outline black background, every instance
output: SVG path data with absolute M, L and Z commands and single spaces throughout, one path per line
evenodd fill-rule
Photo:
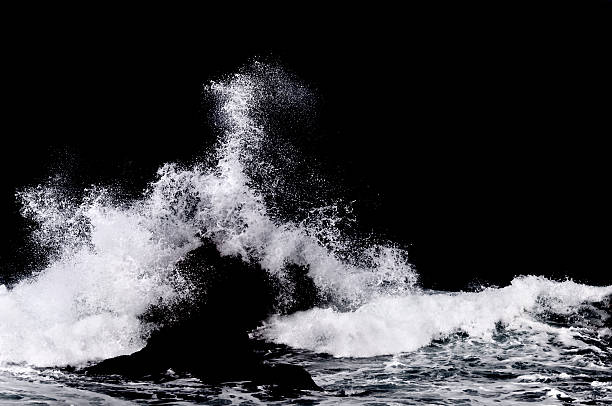
M 610 242 L 609 151 L 610 122 L 609 1 L 566 5 L 510 7 L 506 5 L 465 7 L 430 3 L 429 7 L 329 15 L 320 20 L 306 10 L 282 17 L 252 18 L 247 28 L 228 14 L 197 14 L 195 21 L 170 23 L 140 15 L 122 20 L 100 19 L 61 24 L 41 19 L 11 27 L 5 37 L 3 86 L 6 100 L 2 155 L 0 281 L 9 282 L 35 268 L 39 260 L 27 245 L 27 225 L 18 215 L 14 195 L 16 188 L 39 183 L 54 173 L 62 172 L 76 189 L 95 183 L 119 183 L 136 194 L 154 177 L 155 169 L 163 162 L 194 159 L 215 141 L 202 100 L 202 84 L 235 70 L 255 57 L 277 61 L 315 88 L 320 99 L 318 125 L 296 142 L 344 185 L 347 199 L 356 199 L 360 227 L 406 245 L 426 287 L 461 289 L 476 283 L 504 284 L 518 274 L 541 274 L 559 278 L 566 276 L 594 284 L 612 284 L 608 257 Z

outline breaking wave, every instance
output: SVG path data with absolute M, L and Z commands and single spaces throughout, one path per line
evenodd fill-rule
M 175 265 L 205 239 L 214 242 L 220 253 L 256 262 L 286 287 L 278 300 L 280 308 L 292 300 L 291 280 L 284 275 L 287 264 L 304 265 L 325 301 L 324 306 L 290 315 L 274 315 L 256 334 L 271 341 L 339 356 L 365 356 L 411 351 L 457 331 L 488 338 L 502 322 L 508 329 L 531 329 L 549 325 L 537 317 L 551 309 L 560 314 L 573 314 L 585 302 L 600 301 L 612 293 L 612 287 L 598 288 L 534 277 L 515 278 L 511 286 L 472 293 L 424 292 L 418 288 L 416 275 L 405 250 L 391 243 L 375 243 L 350 237 L 340 226 L 348 220 L 346 205 L 336 200 L 317 208 L 308 207 L 303 215 L 287 219 L 273 202 L 291 198 L 276 188 L 286 169 L 269 158 L 269 151 L 284 147 L 268 131 L 269 109 L 295 109 L 311 102 L 308 88 L 279 68 L 257 63 L 242 72 L 206 86 L 206 93 L 216 100 L 216 116 L 222 133 L 212 155 L 189 167 L 169 163 L 158 169 L 157 178 L 138 199 L 119 202 L 111 189 L 91 188 L 79 199 L 52 183 L 19 191 L 23 215 L 39 224 L 33 238 L 50 253 L 48 266 L 9 288 L 0 285 L 0 364 L 21 363 L 37 366 L 77 364 L 133 352 L 143 347 L 152 327 L 140 317 L 153 305 L 168 306 L 189 296 L 192 288 Z
M 42 185 L 18 192 L 23 215 L 39 224 L 34 237 L 41 246 L 51 251 L 51 260 L 46 268 L 8 289 L 2 285 L 0 292 L 0 363 L 24 363 L 40 366 L 72 364 L 134 352 L 143 346 L 150 327 L 139 318 L 152 305 L 168 305 L 189 294 L 190 286 L 175 269 L 177 262 L 200 245 L 203 238 L 212 240 L 222 255 L 240 256 L 246 261 L 255 261 L 283 283 L 283 268 L 290 263 L 308 266 L 310 275 L 321 292 L 338 308 L 353 308 L 375 294 L 405 291 L 413 287 L 416 277 L 402 250 L 391 245 L 371 245 L 355 253 L 351 242 L 344 238 L 335 225 L 338 221 L 336 204 L 316 209 L 299 221 L 283 221 L 272 215 L 264 200 L 276 191 L 265 180 L 273 173 L 270 165 L 260 153 L 264 145 L 271 142 L 264 131 L 264 113 L 257 108 L 271 91 L 280 102 L 306 89 L 294 83 L 280 70 L 257 64 L 248 72 L 234 75 L 225 81 L 211 83 L 205 88 L 218 102 L 217 117 L 224 130 L 213 155 L 213 164 L 198 163 L 188 168 L 169 163 L 158 170 L 157 178 L 140 199 L 130 202 L 117 202 L 110 189 L 96 188 L 86 191 L 84 200 L 78 201 L 63 189 L 52 185 Z M 289 285 L 279 303 L 292 300 Z M 257 176 L 264 181 L 253 182 Z
M 540 277 L 528 276 L 514 279 L 510 286 L 502 288 L 488 288 L 480 292 L 443 293 L 439 292 L 417 292 L 399 296 L 386 296 L 377 298 L 350 312 L 340 312 L 330 308 L 317 308 L 285 316 L 275 316 L 258 332 L 261 336 L 278 343 L 341 357 L 365 357 L 413 351 L 429 344 L 435 340 L 444 340 L 457 333 L 492 341 L 501 329 L 518 333 L 525 332 L 535 334 L 552 332 L 562 337 L 571 337 L 579 326 L 592 327 L 586 330 L 601 340 L 609 340 L 612 332 L 605 324 L 610 317 L 609 311 L 597 304 L 609 305 L 612 287 L 595 287 L 578 284 L 572 281 L 556 282 Z M 566 320 L 567 326 L 551 326 L 551 320 Z M 576 344 L 575 340 L 568 339 L 570 344 Z

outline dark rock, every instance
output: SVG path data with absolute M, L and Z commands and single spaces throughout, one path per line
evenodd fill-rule
M 257 374 L 254 380 L 256 383 L 265 384 L 271 384 L 295 389 L 312 390 L 322 390 L 312 379 L 310 375 L 305 369 L 300 366 L 290 364 L 278 363 L 277 364 L 263 365 L 258 369 Z
M 178 272 L 195 287 L 193 293 L 187 301 L 170 308 L 155 307 L 142 317 L 144 321 L 159 323 L 162 327 L 151 335 L 145 348 L 133 354 L 105 360 L 84 370 L 89 375 L 108 375 L 117 374 L 132 378 L 163 376 L 169 368 L 178 373 L 188 373 L 209 382 L 221 382 L 245 380 L 288 388 L 316 390 L 320 389 L 302 367 L 285 364 L 272 365 L 264 363 L 253 347 L 247 332 L 255 328 L 279 306 L 277 299 L 280 289 L 287 289 L 287 285 L 282 285 L 256 264 L 248 263 L 237 257 L 222 257 L 212 243 L 207 243 L 193 251 L 177 266 Z M 316 289 L 305 268 L 292 265 L 287 271 L 286 283 L 290 284 L 289 289 L 300 291 L 299 298 L 284 308 L 289 311 L 310 307 L 316 299 Z

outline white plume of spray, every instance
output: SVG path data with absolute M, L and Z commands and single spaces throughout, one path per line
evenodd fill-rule
M 275 193 L 270 185 L 256 184 L 249 175 L 269 166 L 259 148 L 266 140 L 264 113 L 256 109 L 260 99 L 267 91 L 271 81 L 261 77 L 271 70 L 262 64 L 253 71 L 237 74 L 225 81 L 212 83 L 207 89 L 219 100 L 219 118 L 225 130 L 217 146 L 214 165 L 197 164 L 187 169 L 169 163 L 158 170 L 158 178 L 139 200 L 115 203 L 109 190 L 92 189 L 80 203 L 59 187 L 44 186 L 24 190 L 18 194 L 23 206 L 23 214 L 39 224 L 36 236 L 40 244 L 53 248 L 48 266 L 9 289 L 0 287 L 0 364 L 23 363 L 39 366 L 74 364 L 133 352 L 142 347 L 149 327 L 138 318 L 153 304 L 170 304 L 189 293 L 189 288 L 174 267 L 186 254 L 201 245 L 201 237 L 213 240 L 222 255 L 237 255 L 248 261 L 255 261 L 283 282 L 285 266 L 290 263 L 306 266 L 317 287 L 328 296 L 335 308 L 355 308 L 374 297 L 405 292 L 414 286 L 416 275 L 406 260 L 405 252 L 393 246 L 373 245 L 348 257 L 341 252 L 356 251 L 333 225 L 338 221 L 324 209 L 319 216 L 315 210 L 310 221 L 280 221 L 266 207 L 264 196 Z M 289 84 L 280 94 L 282 100 L 291 101 L 293 87 Z M 277 68 L 272 70 L 277 81 L 283 79 Z M 289 296 L 278 300 L 290 301 L 291 289 L 287 289 Z
M 26 363 L 38 366 L 63 365 L 110 357 L 135 351 L 143 346 L 147 326 L 143 326 L 138 318 L 152 303 L 172 301 L 177 294 L 178 280 L 171 280 L 173 264 L 194 246 L 196 242 L 173 244 L 157 236 L 145 225 L 153 213 L 142 213 L 135 207 L 123 209 L 105 201 L 103 192 L 86 199 L 81 205 L 71 207 L 61 192 L 37 188 L 21 193 L 21 198 L 24 202 L 24 212 L 40 222 L 39 242 L 53 244 L 61 242 L 61 247 L 46 268 L 21 282 L 8 291 L 5 287 L 0 293 L 0 363 Z

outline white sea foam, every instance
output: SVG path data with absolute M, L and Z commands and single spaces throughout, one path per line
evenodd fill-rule
M 152 302 L 172 300 L 176 294 L 174 288 L 178 283 L 169 279 L 172 264 L 194 245 L 186 244 L 173 247 L 156 237 L 144 226 L 145 218 L 134 209 L 126 210 L 94 204 L 82 211 L 91 228 L 90 243 L 72 247 L 57 258 L 43 271 L 19 283 L 11 289 L 0 292 L 0 362 L 23 362 L 40 366 L 61 365 L 133 352 L 141 347 L 143 330 L 138 318 Z
M 544 323 L 538 322 L 536 317 L 548 313 L 563 315 L 572 314 L 581 303 L 601 301 L 605 297 L 612 294 L 612 287 L 595 287 L 578 284 L 571 281 L 557 282 L 538 277 L 531 276 L 517 278 L 507 287 L 486 289 L 480 292 L 464 293 L 437 293 L 415 292 L 397 296 L 384 296 L 374 299 L 353 311 L 343 312 L 328 308 L 317 308 L 285 316 L 274 316 L 258 334 L 274 342 L 334 355 L 338 357 L 363 357 L 412 351 L 429 344 L 435 339 L 443 339 L 453 333 L 461 331 L 473 337 L 491 339 L 500 322 L 508 329 L 557 332 L 561 340 L 574 342 L 563 327 L 556 329 Z

